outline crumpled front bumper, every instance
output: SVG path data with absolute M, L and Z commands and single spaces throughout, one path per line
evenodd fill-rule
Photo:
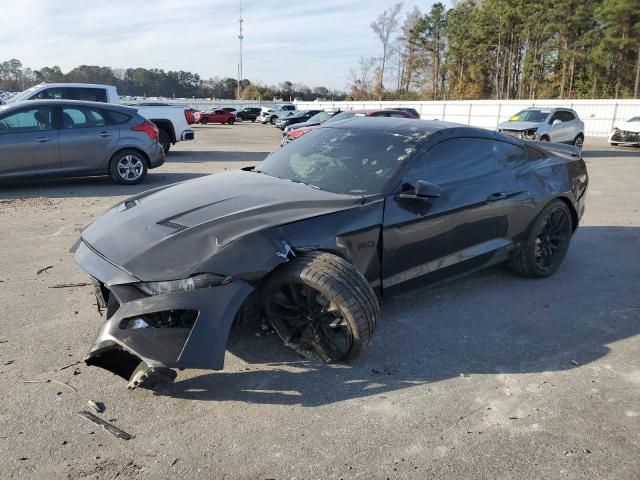
M 162 295 L 148 296 L 131 284 L 140 281 L 129 273 L 111 263 L 81 240 L 72 250 L 75 260 L 92 278 L 96 287 L 97 304 L 107 305 L 110 316 L 100 330 L 86 360 L 87 364 L 99 366 L 128 379 L 141 361 L 152 367 L 215 369 L 222 369 L 228 336 L 235 317 L 242 304 L 254 288 L 247 283 L 236 279 L 224 285 Z M 157 322 L 158 318 L 181 318 L 187 321 Z

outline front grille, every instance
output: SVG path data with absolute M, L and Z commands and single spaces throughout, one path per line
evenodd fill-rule
M 523 132 L 518 130 L 508 130 L 504 129 L 500 131 L 507 135 L 519 138 L 521 138 Z
M 158 222 L 157 223 L 158 225 L 166 227 L 177 231 L 177 232 L 185 230 L 189 228 L 188 226 L 176 222 L 168 221 L 170 220 L 166 220 Z

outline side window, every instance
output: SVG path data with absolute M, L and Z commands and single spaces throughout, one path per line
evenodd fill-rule
M 570 112 L 567 111 L 558 112 L 560 113 L 560 118 L 563 122 L 567 122 L 571 121 L 575 119 L 574 115 Z
M 499 166 L 502 166 L 506 165 L 513 166 L 519 163 L 524 163 L 526 160 L 524 148 L 504 142 L 492 142 L 494 145 L 494 149 Z
M 407 118 L 406 115 L 394 112 L 389 114 L 390 117 L 399 118 Z
M 42 131 L 53 130 L 52 108 L 48 107 L 33 107 L 35 108 L 25 109 L 15 113 L 10 114 L 0 119 L 0 134 L 20 133 Z
M 561 112 L 556 112 L 550 117 L 549 122 L 549 124 L 551 124 L 557 119 L 563 121 L 561 117 Z
M 541 151 L 537 149 L 533 148 L 528 148 L 527 151 L 528 160 L 532 161 L 541 160 L 547 157 L 546 156 L 542 151 Z
M 73 88 L 71 93 L 74 97 L 71 99 L 86 101 L 90 101 L 106 103 L 107 102 L 106 91 L 105 89 L 95 88 L 82 88 Z
M 123 113 L 111 111 L 107 112 L 111 120 L 111 123 L 116 124 L 123 124 L 127 122 L 128 122 L 131 117 L 130 116 Z
M 218 114 L 225 114 L 228 112 L 221 110 L 217 110 L 213 113 Z
M 418 179 L 426 180 L 440 185 L 485 175 L 496 171 L 497 142 L 491 140 L 478 138 L 456 138 L 443 141 L 430 149 L 417 161 L 407 174 L 405 183 L 415 184 Z
M 58 88 L 48 88 L 41 91 L 34 95 L 31 99 L 41 100 L 58 99 L 63 98 L 63 94 L 62 89 Z
M 291 105 L 284 105 L 282 108 L 282 110 L 291 111 L 295 110 L 295 106 Z
M 107 122 L 104 113 L 98 110 L 81 107 L 64 107 L 62 110 L 62 124 L 64 129 L 85 128 L 105 126 Z

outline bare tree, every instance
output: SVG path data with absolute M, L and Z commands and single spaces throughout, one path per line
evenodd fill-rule
M 372 86 L 372 80 L 374 79 L 375 71 L 375 66 L 378 60 L 374 57 L 360 57 L 357 69 L 350 69 L 349 76 L 351 84 L 351 95 L 354 99 L 363 100 L 367 99 L 371 96 Z
M 402 2 L 400 2 L 386 10 L 371 23 L 371 27 L 374 32 L 382 43 L 383 51 L 381 59 L 380 72 L 377 88 L 381 96 L 384 89 L 384 79 L 385 67 L 390 49 L 389 50 L 392 36 L 398 28 L 398 18 L 403 5 Z

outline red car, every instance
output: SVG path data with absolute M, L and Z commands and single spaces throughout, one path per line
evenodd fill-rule
M 351 110 L 342 112 L 335 115 L 323 123 L 322 126 L 332 122 L 360 116 L 377 117 L 391 117 L 413 119 L 417 118 L 406 111 L 386 109 L 387 110 Z M 284 136 L 281 144 L 282 146 L 318 127 L 302 127 L 290 131 Z
M 206 112 L 200 113 L 200 115 L 196 115 L 197 123 L 203 124 L 212 123 L 228 124 L 232 124 L 236 121 L 236 117 L 235 113 L 234 113 L 219 109 L 213 109 Z

